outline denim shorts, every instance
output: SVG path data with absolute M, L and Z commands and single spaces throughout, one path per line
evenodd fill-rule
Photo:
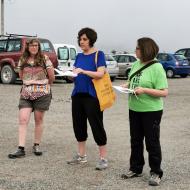
M 45 95 L 33 100 L 27 99 L 25 99 L 21 96 L 20 95 L 19 106 L 18 105 L 19 109 L 26 108 L 32 108 L 32 111 L 36 110 L 41 111 L 45 111 L 49 110 L 50 102 L 51 104 L 52 94 L 47 94 L 49 95 Z

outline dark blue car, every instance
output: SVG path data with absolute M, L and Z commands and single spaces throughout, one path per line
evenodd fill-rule
M 184 55 L 180 54 L 170 53 L 158 53 L 157 57 L 158 61 L 162 64 L 166 72 L 167 77 L 170 78 L 174 77 L 175 75 L 179 75 L 184 78 L 188 76 L 190 73 L 190 67 L 189 63 L 187 59 Z

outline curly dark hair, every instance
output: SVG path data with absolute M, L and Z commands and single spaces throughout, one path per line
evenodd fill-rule
M 85 27 L 87 28 L 82 28 L 78 33 L 78 38 L 77 36 L 78 40 L 78 44 L 80 47 L 80 39 L 83 34 L 87 34 L 86 35 L 89 40 L 89 46 L 92 47 L 93 47 L 95 42 L 96 42 L 97 38 L 97 34 L 95 30 L 91 28 Z
M 144 37 L 137 40 L 137 46 L 139 47 L 141 54 L 141 58 L 142 62 L 145 62 L 153 60 L 157 55 L 159 51 L 159 48 L 155 41 L 153 39 L 146 37 Z
M 45 57 L 42 52 L 41 49 L 40 45 L 40 41 L 37 39 L 33 38 L 26 42 L 26 47 L 24 52 L 20 59 L 21 64 L 21 68 L 24 64 L 27 64 L 27 61 L 30 56 L 29 47 L 29 45 L 34 43 L 38 43 L 38 51 L 34 58 L 34 66 L 42 66 L 43 68 L 45 61 Z

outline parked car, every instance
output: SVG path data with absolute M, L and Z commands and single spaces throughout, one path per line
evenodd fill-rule
M 119 67 L 119 76 L 123 77 L 127 77 L 128 79 L 128 75 L 131 69 L 132 64 L 136 61 L 137 61 L 136 55 L 134 54 L 115 54 L 117 55 L 113 55 L 113 56 L 117 62 Z
M 5 35 L 0 35 L 0 78 L 2 82 L 3 83 L 7 84 L 14 83 L 16 80 L 18 76 L 18 67 L 17 69 L 19 59 L 23 53 L 25 49 L 27 41 L 32 38 L 37 38 L 40 42 L 41 48 L 43 53 L 47 55 L 49 57 L 53 64 L 54 68 L 57 68 L 58 64 L 58 62 L 56 54 L 52 44 L 48 39 L 38 38 L 35 36 L 22 35 L 12 34 L 9 34 Z
M 170 78 L 174 77 L 175 75 L 179 75 L 184 78 L 188 76 L 190 73 L 190 66 L 188 61 L 186 57 L 180 54 L 170 53 L 158 53 L 157 57 L 158 61 L 162 64 L 164 69 L 165 69 L 167 77 Z
M 73 65 L 76 58 L 77 50 L 75 46 L 70 44 L 53 44 L 55 51 L 57 55 L 58 61 L 58 66 L 56 70 L 55 68 L 56 78 L 58 79 L 60 78 L 66 80 L 67 82 L 71 82 L 68 77 L 64 77 L 62 76 L 62 72 L 69 71 L 67 70 L 71 71 L 73 69 Z
M 119 68 L 117 63 L 113 56 L 109 54 L 105 54 L 107 69 L 111 79 L 111 81 L 114 81 L 117 76 L 118 76 L 119 72 Z
M 190 48 L 182 48 L 184 49 L 180 49 L 175 52 L 176 53 L 184 55 L 188 60 L 190 64 Z

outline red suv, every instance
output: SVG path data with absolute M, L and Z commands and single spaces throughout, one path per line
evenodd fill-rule
M 52 62 L 54 66 L 54 68 L 57 68 L 58 64 L 58 62 L 56 54 L 52 44 L 48 39 L 37 38 L 36 36 L 21 35 L 13 34 L 9 34 L 5 35 L 1 35 L 0 38 L 0 78 L 2 82 L 2 83 L 7 84 L 14 83 L 16 80 L 18 76 L 18 71 L 17 67 L 20 56 L 23 54 L 26 44 L 27 41 L 32 38 L 36 38 L 40 41 L 42 52 L 48 56 Z

